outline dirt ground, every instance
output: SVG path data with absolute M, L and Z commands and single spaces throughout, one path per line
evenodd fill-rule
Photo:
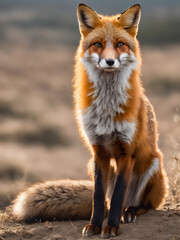
M 135 239 L 168 240 L 180 240 L 180 211 L 163 209 L 165 210 L 153 210 L 145 214 L 138 217 L 136 222 L 127 224 L 121 224 L 120 228 L 121 232 L 120 236 L 113 238 L 114 239 L 121 239 L 128 240 Z M 17 240 L 30 239 L 37 240 L 41 239 L 46 240 L 56 240 L 65 239 L 69 240 L 74 239 L 84 239 L 81 235 L 82 228 L 89 222 L 87 221 L 80 220 L 78 221 L 50 222 L 27 224 L 11 222 L 1 222 L 0 227 L 0 239 Z M 100 239 L 100 235 L 95 236 L 89 239 Z M 180 202 L 179 204 L 179 210 L 180 210 Z

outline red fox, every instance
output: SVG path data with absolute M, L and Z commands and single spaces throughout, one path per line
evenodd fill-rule
M 150 209 L 156 209 L 163 201 L 167 190 L 166 177 L 163 167 L 162 155 L 157 144 L 157 124 L 153 108 L 145 95 L 140 78 L 141 70 L 141 56 L 139 44 L 136 38 L 141 12 L 139 4 L 134 5 L 121 14 L 110 17 L 100 15 L 84 4 L 79 4 L 77 12 L 81 38 L 75 59 L 74 94 L 75 112 L 81 135 L 92 154 L 94 165 L 94 183 L 87 181 L 78 181 L 62 180 L 34 185 L 19 195 L 14 202 L 13 213 L 19 220 L 32 221 L 36 219 L 46 220 L 59 219 L 86 219 L 91 217 L 90 223 L 83 228 L 82 236 L 90 236 L 101 233 L 102 239 L 120 235 L 119 225 L 120 221 L 127 223 L 135 221 L 137 216 L 146 212 Z M 109 210 L 107 224 L 102 230 L 103 220 L 107 209 Z M 105 202 L 109 198 L 109 206 Z

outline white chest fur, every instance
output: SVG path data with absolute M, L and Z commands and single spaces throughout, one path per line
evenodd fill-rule
M 127 90 L 131 87 L 128 81 L 134 68 L 136 64 L 131 62 L 127 65 L 121 67 L 120 71 L 112 72 L 111 73 L 96 69 L 94 65 L 85 59 L 81 59 L 84 65 L 89 76 L 90 81 L 93 83 L 95 89 L 91 94 L 94 99 L 90 107 L 89 107 L 83 111 L 79 110 L 79 120 L 81 121 L 82 129 L 91 144 L 97 144 L 103 141 L 108 141 L 109 136 L 118 137 L 127 142 L 131 141 L 135 131 L 135 122 L 131 122 L 125 121 L 122 122 L 118 121 L 114 121 L 115 116 L 120 113 L 125 113 L 121 107 L 121 106 L 126 104 L 129 96 L 128 95 Z

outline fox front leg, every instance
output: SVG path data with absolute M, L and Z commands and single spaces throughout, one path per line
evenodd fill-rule
M 127 150 L 125 149 L 127 148 L 123 148 L 123 152 L 120 151 L 118 155 L 120 155 L 116 158 L 117 164 L 117 176 L 114 191 L 112 196 L 110 209 L 107 226 L 102 230 L 101 237 L 104 238 L 108 238 L 116 236 L 118 236 L 120 233 L 119 225 L 122 212 L 123 212 L 123 205 L 128 187 L 129 185 L 129 181 L 133 168 L 134 164 L 134 160 L 131 156 L 131 152 Z
M 95 155 L 94 184 L 94 192 L 92 204 L 92 215 L 91 217 L 90 224 L 86 225 L 83 230 L 82 233 L 83 236 L 92 236 L 101 232 L 103 220 L 104 218 L 104 208 L 105 196 L 106 192 L 108 175 L 110 159 L 109 155 L 106 152 L 102 147 L 98 146 L 94 146 Z

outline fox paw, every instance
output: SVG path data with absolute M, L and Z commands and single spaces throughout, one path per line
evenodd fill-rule
M 124 215 L 121 219 L 121 223 L 128 223 L 135 222 L 136 218 L 137 218 L 136 215 L 136 208 L 134 207 L 130 207 L 126 209 L 124 213 Z
M 107 225 L 102 231 L 101 236 L 101 238 L 107 239 L 108 238 L 118 236 L 120 233 L 119 225 L 118 227 L 112 226 Z
M 89 224 L 85 226 L 82 231 L 82 236 L 85 237 L 92 236 L 100 233 L 101 230 L 100 227 L 94 224 Z

